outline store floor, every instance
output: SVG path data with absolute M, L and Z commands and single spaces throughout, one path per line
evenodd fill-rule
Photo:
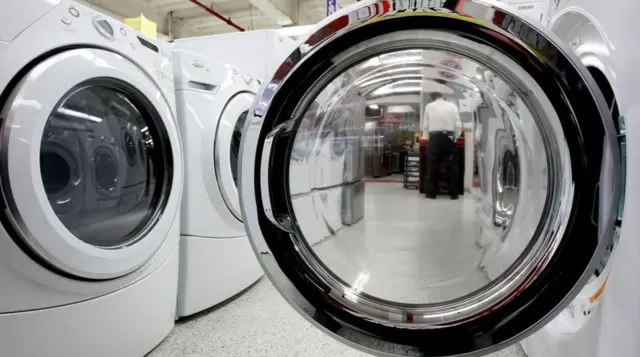
M 286 357 L 366 357 L 370 355 L 343 345 L 314 327 L 294 311 L 284 300 L 266 278 L 262 279 L 243 294 L 224 305 L 177 323 L 176 327 L 163 343 L 150 353 L 147 357 Z M 489 357 L 527 357 L 518 345 L 490 355 Z
M 364 218 L 355 225 L 339 229 L 334 236 L 316 245 L 313 249 L 327 267 L 343 280 L 371 295 L 395 302 L 424 304 L 441 302 L 454 299 L 473 292 L 489 283 L 488 277 L 479 267 L 484 252 L 476 243 L 479 227 L 476 210 L 478 205 L 476 198 L 469 194 L 461 196 L 459 200 L 452 200 L 446 195 L 435 200 L 427 199 L 415 190 L 404 189 L 401 184 L 387 183 L 367 183 L 365 191 L 365 203 Z
M 452 201 L 445 196 L 437 200 L 428 200 L 413 190 L 405 190 L 400 183 L 367 183 L 365 218 L 356 225 L 338 230 L 336 235 L 313 247 L 316 253 L 330 269 L 344 280 L 368 293 L 390 300 L 405 302 L 437 302 L 460 296 L 487 283 L 488 279 L 478 267 L 482 252 L 475 243 L 476 225 L 476 199 L 470 195 L 461 196 L 460 200 Z M 149 357 L 264 356 L 270 357 L 291 356 L 364 357 L 369 355 L 345 346 L 311 326 L 284 301 L 266 278 L 262 279 L 235 299 L 215 308 L 179 322 L 168 338 L 151 353 Z M 490 356 L 497 357 L 521 357 L 526 356 L 517 345 Z

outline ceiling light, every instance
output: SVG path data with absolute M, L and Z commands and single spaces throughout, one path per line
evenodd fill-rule
M 101 118 L 81 112 L 69 109 L 63 108 L 62 107 L 57 109 L 57 113 L 67 116 L 80 119 L 87 120 L 98 123 L 102 122 L 102 118 Z
M 390 105 L 387 110 L 387 113 L 411 113 L 415 112 L 414 108 L 410 105 Z
M 422 57 L 420 56 L 404 56 L 402 57 L 394 57 L 380 58 L 381 62 L 384 64 L 400 63 L 407 62 L 413 62 L 422 61 Z

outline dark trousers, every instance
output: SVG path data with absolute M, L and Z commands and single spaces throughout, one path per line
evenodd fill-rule
M 449 193 L 451 197 L 457 197 L 459 194 L 459 177 L 457 157 L 457 149 L 455 145 L 455 141 L 446 133 L 442 132 L 432 132 L 429 138 L 427 158 L 428 166 L 428 172 L 426 192 L 427 196 L 436 196 L 439 192 L 440 173 L 443 165 L 448 169 L 448 181 Z
M 419 164 L 420 172 L 420 193 L 423 194 L 427 192 L 428 180 L 428 148 L 421 146 L 420 149 L 420 166 Z

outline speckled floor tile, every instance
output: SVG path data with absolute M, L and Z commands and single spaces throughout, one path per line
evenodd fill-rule
M 478 268 L 481 252 L 475 241 L 475 220 L 476 197 L 467 194 L 459 200 L 427 200 L 415 191 L 403 190 L 399 184 L 367 184 L 365 218 L 360 224 L 338 230 L 337 234 L 314 246 L 316 253 L 337 274 L 350 282 L 358 282 L 358 276 L 366 272 L 370 278 L 364 289 L 373 294 L 397 301 L 414 302 L 440 301 L 459 296 L 487 283 L 488 279 Z M 147 357 L 243 357 L 248 356 L 269 357 L 365 357 L 369 355 L 341 343 L 312 326 L 289 306 L 267 279 L 263 278 L 237 298 L 213 309 L 179 322 L 173 332 Z M 519 346 L 494 353 L 491 357 L 526 357 Z
M 293 357 L 366 357 L 370 355 L 343 344 L 314 327 L 296 313 L 281 297 L 267 279 L 263 278 L 243 294 L 222 306 L 177 323 L 176 329 L 147 357 L 216 357 L 220 356 Z M 527 357 L 518 345 L 489 355 L 488 357 Z
M 286 357 L 331 357 L 335 356 L 346 357 L 370 357 L 371 355 L 357 350 L 339 342 L 317 329 L 311 329 L 305 335 L 302 340 Z M 516 345 L 486 356 L 487 357 L 527 357 L 519 345 Z
M 163 343 L 158 346 L 148 357 L 194 357 L 227 356 L 285 356 L 312 327 L 284 301 L 267 279 L 263 278 L 246 292 L 234 300 L 214 309 L 178 322 L 176 327 Z

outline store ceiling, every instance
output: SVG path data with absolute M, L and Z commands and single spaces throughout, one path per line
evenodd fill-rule
M 78 1 L 120 19 L 128 17 L 136 17 L 142 14 L 149 19 L 157 23 L 159 32 L 168 35 L 172 35 L 176 38 L 233 32 L 238 30 L 212 15 L 190 0 L 80 0 Z M 294 25 L 304 25 L 316 23 L 326 16 L 327 0 L 200 0 L 201 4 L 208 7 L 242 28 L 247 30 L 277 28 Z M 343 7 L 354 3 L 358 0 L 338 0 L 338 6 Z

